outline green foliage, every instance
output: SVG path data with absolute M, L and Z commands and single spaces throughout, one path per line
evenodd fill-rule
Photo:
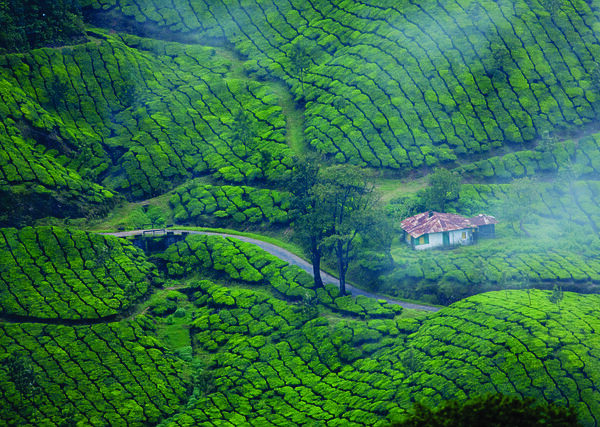
M 82 425 L 106 424 L 139 426 L 157 423 L 160 419 L 176 411 L 186 399 L 184 365 L 181 361 L 170 356 L 160 342 L 147 334 L 138 322 L 122 322 L 87 326 L 69 326 L 34 323 L 13 324 L 3 323 L 0 329 L 0 358 L 4 363 L 12 352 L 27 353 L 28 365 L 35 373 L 37 387 L 28 404 L 29 412 L 25 415 L 18 407 L 20 391 L 11 374 L 0 375 L 0 411 L 2 420 L 8 425 L 21 425 L 25 426 L 48 425 L 70 420 Z M 68 408 L 74 409 L 69 415 Z
M 393 426 L 413 427 L 440 426 L 470 426 L 474 425 L 527 427 L 532 426 L 544 426 L 567 427 L 577 425 L 577 416 L 573 407 L 567 408 L 553 404 L 539 403 L 533 398 L 522 398 L 514 396 L 508 396 L 501 394 L 489 394 L 471 398 L 465 401 L 454 400 L 442 402 L 438 407 L 430 408 L 417 402 L 411 410 L 410 416 L 400 422 L 393 424 Z
M 0 4 L 0 53 L 17 51 L 21 52 L 47 45 L 55 46 L 75 40 L 82 40 L 85 36 L 82 14 L 77 2 L 70 0 L 2 0 Z
M 458 200 L 460 196 L 461 178 L 457 173 L 441 168 L 437 168 L 432 174 L 428 176 L 428 182 L 429 186 L 420 192 L 418 196 L 421 200 L 421 204 L 425 206 L 425 210 L 434 210 L 440 212 L 446 212 L 446 207 L 449 202 Z
M 192 300 L 196 308 L 192 330 L 194 334 L 194 345 L 207 354 L 208 364 L 199 370 L 195 395 L 185 409 L 166 422 L 167 426 L 186 425 L 205 422 L 220 423 L 239 423 L 241 419 L 250 424 L 262 424 L 266 415 L 276 425 L 296 425 L 317 420 L 325 425 L 375 425 L 388 417 L 393 406 L 390 400 L 404 377 L 389 364 L 378 362 L 375 354 L 393 343 L 402 344 L 415 325 L 391 319 L 380 319 L 368 321 L 344 320 L 332 324 L 323 318 L 307 319 L 303 305 L 293 306 L 257 290 L 224 287 L 205 280 L 191 284 Z
M 219 55 L 214 48 L 158 42 L 127 35 L 119 36 L 92 30 L 95 41 L 61 50 L 39 49 L 23 55 L 6 55 L 0 58 L 2 66 L 0 89 L 6 102 L 0 113 L 3 124 L 0 128 L 0 139 L 8 138 L 5 149 L 10 154 L 0 157 L 0 168 L 4 171 L 3 185 L 32 181 L 59 193 L 54 198 L 61 200 L 62 195 L 70 196 L 69 203 L 92 198 L 89 188 L 96 192 L 94 201 L 101 203 L 102 187 L 86 181 L 96 181 L 131 198 L 140 198 L 160 194 L 192 176 L 210 174 L 229 182 L 250 182 L 258 179 L 276 181 L 283 178 L 291 164 L 291 151 L 285 144 L 285 124 L 278 98 L 270 87 L 264 83 L 238 78 L 231 72 L 232 62 Z M 251 122 L 254 136 L 249 146 L 242 146 L 236 138 L 235 117 L 240 111 Z M 33 173 L 20 157 L 19 150 L 34 159 Z M 33 155 L 27 152 L 22 141 L 36 149 Z M 70 182 L 84 178 L 80 189 Z M 48 174 L 35 165 L 40 163 L 44 169 L 50 163 Z M 69 175 L 67 181 L 56 175 Z
M 455 399 L 462 403 L 468 398 L 488 393 L 530 397 L 541 403 L 554 402 L 554 407 L 541 406 L 537 415 L 564 417 L 572 417 L 573 410 L 582 425 L 593 425 L 600 414 L 596 403 L 597 394 L 590 388 L 596 375 L 592 367 L 595 347 L 585 335 L 599 323 L 594 308 L 600 297 L 596 295 L 582 295 L 564 292 L 563 313 L 558 313 L 548 299 L 549 291 L 531 290 L 531 306 L 525 292 L 512 290 L 507 293 L 503 291 L 481 294 L 456 303 L 424 322 L 418 332 L 410 337 L 410 348 L 423 362 L 420 371 L 408 377 L 398 395 L 399 405 L 406 408 L 416 401 L 431 407 L 443 407 L 443 401 Z M 399 359 L 406 350 L 390 349 L 390 353 L 378 359 L 385 360 L 396 352 Z M 570 407 L 566 411 L 559 407 Z
M 350 296 L 339 296 L 339 290 L 333 284 L 322 289 L 316 287 L 310 275 L 298 267 L 285 262 L 252 244 L 243 242 L 234 238 L 224 238 L 219 236 L 191 235 L 183 241 L 169 247 L 165 253 L 165 257 L 169 275 L 175 279 L 200 273 L 211 274 L 217 272 L 219 276 L 230 280 L 232 279 L 254 285 L 268 285 L 272 291 L 292 301 L 301 303 L 307 299 L 335 311 L 353 317 L 393 318 L 403 310 L 400 306 L 359 298 L 355 300 Z M 235 299 L 224 295 L 217 301 L 226 306 L 234 305 Z M 169 308 L 174 311 L 174 307 Z
M 207 221 L 212 222 L 227 219 L 232 220 L 236 223 L 285 223 L 289 221 L 290 194 L 284 191 L 272 190 L 243 186 L 221 186 L 203 185 L 192 182 L 178 189 L 170 199 L 170 204 L 174 211 L 174 218 L 177 223 L 193 223 L 205 225 Z
M 8 316 L 26 316 L 43 319 L 92 319 L 113 316 L 127 309 L 148 290 L 149 283 L 157 274 L 155 266 L 149 263 L 143 253 L 126 241 L 113 237 L 52 227 L 26 227 L 21 229 L 5 228 L 0 230 L 0 314 Z
M 598 110 L 598 94 L 591 75 L 599 60 L 597 33 L 591 24 L 595 18 L 594 6 L 586 2 L 575 5 L 560 0 L 499 2 L 488 0 L 477 2 L 437 2 L 429 0 L 406 7 L 392 2 L 379 3 L 352 1 L 341 4 L 257 2 L 246 2 L 241 9 L 236 2 L 224 1 L 198 8 L 194 2 L 184 0 L 177 3 L 178 14 L 167 20 L 150 0 L 138 0 L 122 3 L 111 0 L 85 0 L 95 8 L 111 8 L 127 17 L 185 34 L 192 34 L 207 38 L 226 38 L 248 59 L 244 65 L 245 71 L 258 78 L 274 77 L 286 81 L 298 99 L 305 99 L 305 137 L 319 152 L 338 161 L 401 170 L 435 166 L 456 160 L 466 155 L 487 152 L 497 147 L 532 142 L 549 129 L 576 129 L 595 120 Z

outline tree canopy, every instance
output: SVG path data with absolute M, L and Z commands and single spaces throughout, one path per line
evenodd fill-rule
M 460 195 L 461 180 L 459 175 L 455 172 L 450 171 L 442 168 L 437 168 L 428 178 L 428 187 L 421 191 L 420 196 L 422 202 L 426 210 L 433 210 L 441 212 L 445 212 L 446 207 L 448 202 L 454 201 L 459 199 Z
M 311 251 L 313 265 L 320 265 L 320 259 L 325 249 L 333 254 L 336 260 L 341 294 L 345 294 L 346 275 L 351 262 L 358 254 L 357 248 L 382 250 L 389 249 L 390 242 L 386 237 L 386 216 L 381 207 L 373 185 L 373 177 L 359 167 L 348 165 L 335 165 L 321 168 L 313 159 L 297 165 L 291 188 L 294 198 L 292 205 L 296 207 L 297 218 L 294 223 L 294 231 Z M 316 285 L 321 285 L 319 274 L 315 272 Z
M 21 52 L 48 45 L 60 45 L 74 38 L 83 38 L 85 34 L 82 16 L 78 0 L 0 0 L 0 51 Z

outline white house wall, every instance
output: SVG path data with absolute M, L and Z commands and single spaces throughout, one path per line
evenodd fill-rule
M 454 246 L 457 245 L 467 245 L 473 243 L 472 230 L 470 229 L 465 229 L 461 230 L 449 231 L 449 237 L 450 245 Z M 463 232 L 465 237 L 463 239 Z
M 473 244 L 473 234 L 471 228 L 465 229 L 452 231 L 448 232 L 449 236 L 449 245 L 452 246 Z M 443 233 L 442 232 L 438 233 L 429 233 L 429 243 L 420 245 L 415 244 L 414 248 L 418 250 L 423 250 L 443 246 Z M 465 236 L 463 239 L 463 232 Z
M 429 236 L 429 243 L 427 244 L 419 245 L 415 245 L 414 248 L 418 250 L 422 250 L 436 247 L 440 247 L 443 246 L 443 238 L 442 233 L 430 233 Z

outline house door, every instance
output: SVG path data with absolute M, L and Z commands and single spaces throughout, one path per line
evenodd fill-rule
M 450 245 L 449 238 L 449 233 L 447 232 L 443 232 L 443 244 L 444 246 L 448 246 Z

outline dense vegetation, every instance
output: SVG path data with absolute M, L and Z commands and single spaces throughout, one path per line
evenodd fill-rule
M 178 223 L 194 223 L 201 225 L 212 222 L 215 218 L 230 219 L 239 224 L 248 223 L 252 224 L 264 222 L 273 223 L 287 223 L 290 219 L 288 211 L 290 204 L 290 193 L 244 186 L 219 186 L 195 184 L 192 182 L 177 189 L 170 199 L 170 204 L 173 209 L 174 220 Z
M 558 10 L 549 11 L 545 1 L 455 1 L 393 2 L 351 1 L 342 3 L 290 1 L 281 6 L 275 1 L 241 3 L 229 0 L 199 4 L 188 0 L 178 2 L 176 10 L 156 10 L 149 0 L 86 0 L 86 4 L 179 33 L 194 33 L 202 39 L 225 38 L 247 57 L 246 70 L 260 77 L 273 76 L 287 81 L 296 95 L 306 106 L 306 139 L 317 149 L 339 160 L 379 167 L 400 168 L 430 166 L 499 147 L 530 142 L 545 132 L 573 128 L 593 122 L 598 112 L 598 94 L 594 74 L 600 61 L 597 36 L 593 29 L 596 17 L 590 5 L 583 1 L 560 1 Z M 308 58 L 308 65 L 301 74 L 291 59 L 294 46 L 299 42 Z
M 537 405 L 540 420 L 550 402 L 559 414 L 576 412 L 584 426 L 600 424 L 597 366 L 598 296 L 570 293 L 598 293 L 600 238 L 599 174 L 600 42 L 597 30 L 598 3 L 580 0 L 316 1 L 176 0 L 167 4 L 146 0 L 0 0 L 0 227 L 0 307 L 0 420 L 9 425 L 129 425 L 133 426 L 250 425 L 384 426 L 410 419 L 409 413 L 450 418 L 446 411 L 467 410 L 471 402 L 488 409 Z M 74 229 L 167 227 L 172 224 L 225 227 L 269 233 L 303 247 L 306 256 L 365 286 L 394 296 L 450 305 L 428 318 L 388 302 L 362 296 L 354 298 L 250 244 L 229 237 L 191 235 L 159 253 L 146 254 L 125 240 Z M 400 243 L 399 220 L 427 209 L 497 216 L 496 239 L 449 251 L 416 252 Z M 379 188 L 397 232 L 387 228 L 379 201 Z
M 0 4 L 0 52 L 13 51 L 21 52 L 49 45 L 57 46 L 69 42 L 81 40 L 85 37 L 84 23 L 78 1 L 70 0 L 2 0 Z
M 148 291 L 149 284 L 157 277 L 156 267 L 147 261 L 140 250 L 122 240 L 79 231 L 70 231 L 54 227 L 26 227 L 18 230 L 10 228 L 0 229 L 0 316 L 23 316 L 44 319 L 92 319 L 113 316 L 125 310 Z

